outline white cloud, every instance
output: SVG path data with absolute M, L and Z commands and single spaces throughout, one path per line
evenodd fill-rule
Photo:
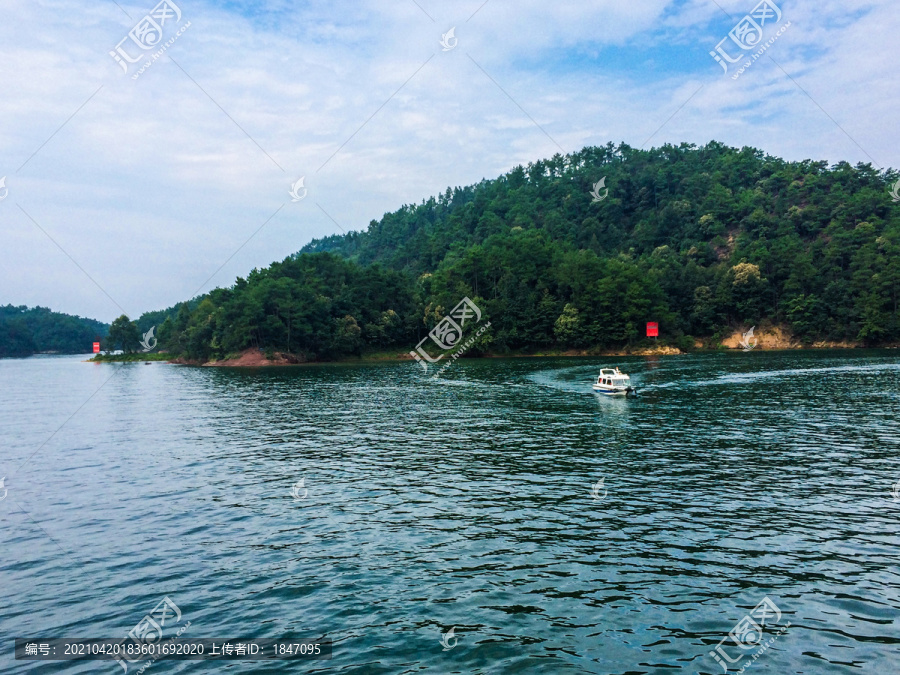
M 867 160 L 865 154 L 773 63 L 762 59 L 735 83 L 707 55 L 728 30 L 730 21 L 712 1 L 574 2 L 559 6 L 530 0 L 514 3 L 491 0 L 468 22 L 481 0 L 451 5 L 419 0 L 434 22 L 412 2 L 257 2 L 240 15 L 200 3 L 179 3 L 190 26 L 169 52 L 198 84 L 163 57 L 136 81 L 127 78 L 107 53 L 134 25 L 113 2 L 15 0 L 6 7 L 0 33 L 5 68 L 0 73 L 0 176 L 9 175 L 10 196 L 0 206 L 0 302 L 39 304 L 108 320 L 119 312 L 17 209 L 25 207 L 112 296 L 134 315 L 185 299 L 282 205 L 283 209 L 211 282 L 226 286 L 238 275 L 292 253 L 313 237 L 340 231 L 315 205 L 318 201 L 345 229 L 361 229 L 388 210 L 558 152 L 610 141 L 639 146 L 682 106 L 682 110 L 655 135 L 651 144 L 710 141 L 752 145 L 789 159 Z M 771 56 L 882 165 L 897 165 L 897 71 L 888 60 L 900 22 L 886 1 L 869 1 L 851 10 L 838 1 L 797 0 L 784 7 L 792 28 L 770 49 Z M 102 84 L 102 90 L 17 173 L 18 167 Z M 291 204 L 287 189 L 301 175 L 307 176 L 308 199 Z M 439 36 L 456 24 L 459 46 L 442 53 Z M 729 13 L 741 17 L 755 2 L 718 0 Z M 124 5 L 135 21 L 150 8 Z M 517 106 L 524 108 L 554 140 L 549 140 Z M 514 103 L 473 63 L 473 59 L 513 98 Z

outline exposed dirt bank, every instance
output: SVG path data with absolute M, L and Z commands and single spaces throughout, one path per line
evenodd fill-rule
M 818 349 L 832 349 L 839 348 L 848 349 L 864 347 L 859 343 L 844 341 L 821 341 L 808 345 L 804 345 L 784 328 L 779 326 L 768 326 L 763 328 L 755 327 L 753 336 L 746 341 L 755 349 L 768 350 L 781 350 L 813 348 Z M 732 349 L 744 349 L 744 332 L 739 330 L 720 342 L 722 346 Z
M 753 336 L 748 339 L 748 344 L 757 349 L 795 349 L 802 348 L 801 344 L 782 328 L 777 326 L 766 328 L 755 328 Z M 721 342 L 722 345 L 730 349 L 743 349 L 744 331 L 736 331 Z
M 211 361 L 201 364 L 205 367 L 260 367 L 294 365 L 305 363 L 306 359 L 301 355 L 279 352 L 274 352 L 271 359 L 258 349 L 251 348 L 244 351 L 236 358 Z
M 754 333 L 748 343 L 756 350 L 840 349 L 862 348 L 863 344 L 846 341 L 821 341 L 805 346 L 784 328 L 779 326 L 754 327 Z M 211 361 L 203 363 L 180 358 L 171 360 L 170 363 L 208 367 L 236 367 L 253 368 L 275 366 L 302 365 L 308 363 L 304 355 L 276 351 L 269 360 L 259 349 L 250 348 L 233 358 Z M 677 347 L 666 345 L 612 350 L 572 350 L 539 352 L 532 354 L 497 354 L 485 353 L 477 356 L 473 354 L 471 358 L 512 358 L 636 356 L 678 355 L 685 353 Z M 745 330 L 736 330 L 720 342 L 695 340 L 696 351 L 715 351 L 722 347 L 735 350 L 744 349 Z M 397 353 L 387 352 L 365 356 L 358 360 L 346 359 L 337 362 L 395 361 L 412 360 L 410 353 L 405 351 Z M 888 345 L 884 347 L 897 347 L 897 345 Z

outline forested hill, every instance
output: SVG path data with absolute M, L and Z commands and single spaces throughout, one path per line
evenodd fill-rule
M 787 162 L 751 148 L 735 149 L 713 142 L 706 146 L 666 146 L 646 151 L 611 144 L 518 167 L 498 178 L 456 189 L 372 221 L 367 231 L 313 241 L 295 256 L 249 275 L 230 289 L 218 289 L 168 327 L 172 348 L 203 358 L 253 346 L 330 357 L 369 348 L 406 347 L 414 343 L 465 295 L 475 300 L 492 322 L 480 345 L 495 352 L 526 349 L 620 347 L 641 340 L 645 321 L 659 321 L 662 339 L 686 346 L 695 337 L 716 339 L 742 325 L 781 324 L 801 341 L 844 340 L 874 345 L 900 341 L 898 305 L 900 298 L 900 210 L 890 194 L 897 172 L 881 172 L 868 165 L 828 164 L 820 161 Z
M 500 178 L 453 190 L 414 206 L 407 206 L 370 224 L 368 231 L 314 241 L 302 251 L 329 250 L 365 265 L 376 261 L 417 275 L 441 269 L 474 293 L 492 299 L 518 299 L 535 308 L 545 289 L 558 300 L 572 300 L 578 283 L 601 280 L 570 269 L 567 279 L 558 278 L 564 262 L 582 269 L 613 262 L 653 279 L 650 290 L 661 291 L 674 322 L 667 330 L 707 336 L 732 322 L 769 320 L 790 324 L 800 336 L 883 340 L 900 338 L 897 313 L 900 294 L 900 208 L 890 196 L 897 173 L 882 174 L 868 165 L 839 164 L 830 168 L 824 161 L 787 162 L 747 147 L 740 150 L 713 143 L 701 148 L 686 145 L 642 151 L 625 146 L 590 147 L 574 154 L 516 168 Z M 591 195 L 593 185 L 605 177 L 606 198 L 597 203 Z
M 24 306 L 0 305 L 0 357 L 27 356 L 41 352 L 51 352 L 67 354 L 82 354 L 91 352 L 93 342 L 107 334 L 109 326 L 99 321 L 55 312 L 43 307 L 28 308 Z

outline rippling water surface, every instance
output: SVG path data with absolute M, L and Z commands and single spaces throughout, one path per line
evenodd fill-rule
M 900 357 L 896 351 L 711 354 L 661 358 L 472 360 L 456 362 L 442 381 L 427 380 L 413 363 L 318 366 L 241 371 L 138 364 L 87 364 L 79 356 L 0 360 L 0 469 L 8 494 L 0 503 L 0 672 L 122 672 L 112 662 L 15 662 L 13 637 L 121 637 L 167 595 L 192 623 L 184 637 L 328 638 L 334 642 L 333 660 L 299 663 L 159 661 L 146 672 L 537 673 L 667 674 L 724 672 L 709 653 L 764 596 L 776 603 L 789 627 L 758 659 L 726 642 L 728 654 L 747 654 L 732 668 L 761 673 L 900 673 L 900 502 L 891 496 L 900 475 Z M 589 388 L 600 366 L 618 365 L 631 375 L 641 395 L 635 400 L 600 399 Z M 439 639 L 453 626 L 457 646 L 444 651 Z

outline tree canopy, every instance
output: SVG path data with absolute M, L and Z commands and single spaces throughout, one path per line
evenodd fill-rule
M 738 326 L 766 321 L 785 326 L 801 340 L 850 340 L 875 345 L 899 341 L 900 217 L 888 190 L 898 173 L 843 162 L 831 167 L 820 161 L 787 162 L 752 148 L 735 149 L 715 142 L 701 147 L 686 144 L 643 150 L 609 144 L 516 167 L 498 178 L 450 190 L 372 221 L 366 231 L 314 240 L 300 252 L 221 289 L 152 316 L 161 321 L 160 347 L 198 359 L 220 357 L 250 347 L 300 353 L 323 360 L 368 350 L 412 346 L 465 295 L 475 301 L 492 323 L 485 340 L 493 351 L 562 348 L 617 347 L 641 340 L 645 321 L 658 321 L 663 338 L 691 344 L 691 337 L 722 337 Z M 590 191 L 603 177 L 608 193 L 598 202 Z M 146 315 L 137 322 L 146 330 Z
M 126 353 L 130 354 L 136 352 L 141 346 L 141 334 L 136 323 L 132 322 L 126 315 L 122 315 L 113 321 L 109 329 L 108 335 L 104 343 L 104 348 L 108 351 L 119 349 Z
M 106 335 L 109 326 L 101 322 L 85 318 L 54 312 L 47 308 L 6 305 L 0 307 L 0 357 L 27 356 L 41 352 L 51 352 L 67 354 L 87 353 L 91 351 L 92 343 Z

